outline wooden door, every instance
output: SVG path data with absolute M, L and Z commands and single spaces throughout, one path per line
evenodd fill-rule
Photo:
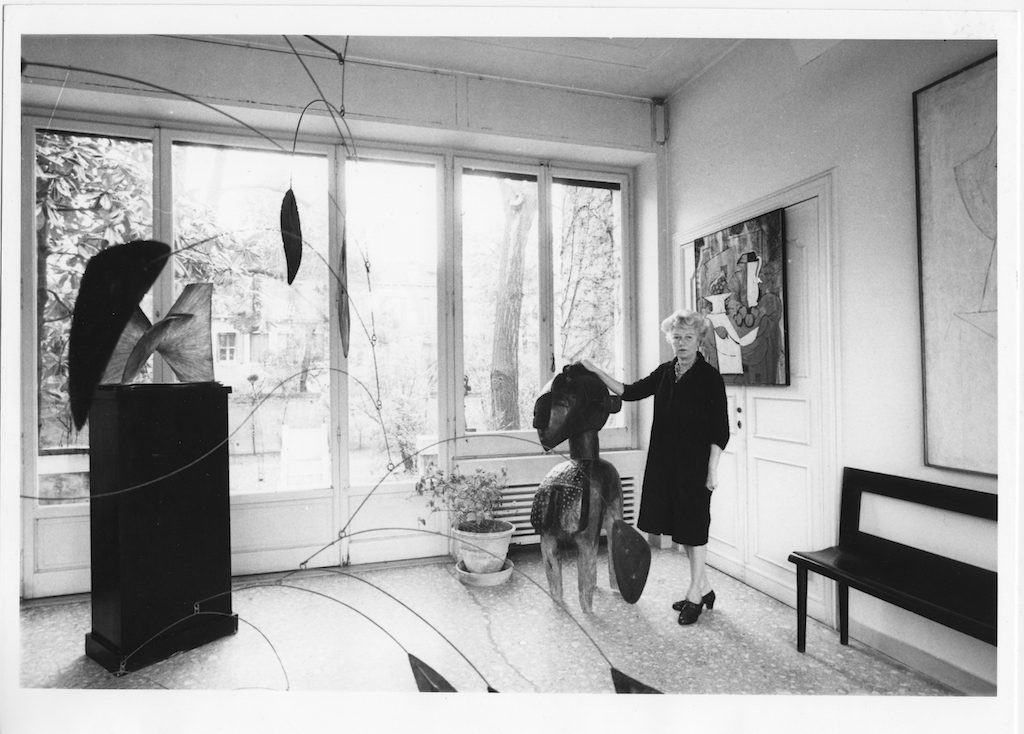
M 829 253 L 829 181 L 826 177 L 781 193 L 730 216 L 723 226 L 781 207 L 785 212 L 790 385 L 783 387 L 727 387 L 731 436 L 720 465 L 720 485 L 713 498 L 709 553 L 709 564 L 786 603 L 795 606 L 795 571 L 786 558 L 794 550 L 819 548 L 834 541 L 835 495 L 835 381 L 829 284 L 831 268 Z M 809 590 L 809 614 L 831 624 L 833 615 L 831 591 L 817 578 Z M 684 264 L 683 302 L 688 304 L 686 269 Z M 716 223 L 701 232 L 715 231 Z

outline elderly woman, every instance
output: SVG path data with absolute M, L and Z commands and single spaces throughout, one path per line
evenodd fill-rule
M 674 352 L 673 359 L 660 365 L 648 376 L 625 386 L 585 359 L 582 365 L 594 372 L 611 391 L 630 401 L 654 396 L 654 412 L 637 527 L 646 532 L 667 535 L 683 547 L 689 559 L 690 583 L 684 598 L 673 604 L 673 609 L 679 611 L 678 624 L 685 625 L 696 623 L 704 607 L 713 608 L 715 595 L 706 576 L 706 551 L 710 521 L 710 498 L 718 483 L 718 462 L 729 438 L 728 413 L 723 379 L 717 370 L 706 361 L 698 349 L 710 329 L 710 324 L 702 313 L 680 309 L 664 320 L 660 326 Z

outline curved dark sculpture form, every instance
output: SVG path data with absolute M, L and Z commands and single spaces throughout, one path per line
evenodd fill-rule
M 598 432 L 610 415 L 621 410 L 621 398 L 610 394 L 598 377 L 578 364 L 567 365 L 547 386 L 535 403 L 533 424 L 545 449 L 550 450 L 568 438 L 571 458 L 556 466 L 544 477 L 534 498 L 530 523 L 541 538 L 541 549 L 550 592 L 557 600 L 562 598 L 561 560 L 558 552 L 559 544 L 574 544 L 578 551 L 578 585 L 580 605 L 585 612 L 591 612 L 596 578 L 596 559 L 601 530 L 606 531 L 609 547 L 609 580 L 612 590 L 619 590 L 628 603 L 634 603 L 642 592 L 650 562 L 650 550 L 643 538 L 624 521 L 621 481 L 615 466 L 599 456 Z
M 93 394 L 102 377 L 122 333 L 131 320 L 142 298 L 155 281 L 170 255 L 171 247 L 159 241 L 143 240 L 111 246 L 92 257 L 88 262 L 82 277 L 72 317 L 68 351 L 68 387 L 71 411 L 76 429 L 80 430 L 87 420 Z

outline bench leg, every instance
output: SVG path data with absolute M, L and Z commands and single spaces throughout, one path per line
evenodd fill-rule
M 849 613 L 849 588 L 847 584 L 839 583 L 838 588 L 839 621 L 840 631 L 840 645 L 848 645 Z
M 797 651 L 801 653 L 805 652 L 806 634 L 807 592 L 808 569 L 804 566 L 798 565 L 797 568 Z

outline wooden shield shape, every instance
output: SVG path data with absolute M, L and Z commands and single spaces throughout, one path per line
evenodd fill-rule
M 624 600 L 633 605 L 639 599 L 645 586 L 651 562 L 650 548 L 646 540 L 639 532 L 622 520 L 616 520 L 612 527 L 612 561 L 619 590 Z

